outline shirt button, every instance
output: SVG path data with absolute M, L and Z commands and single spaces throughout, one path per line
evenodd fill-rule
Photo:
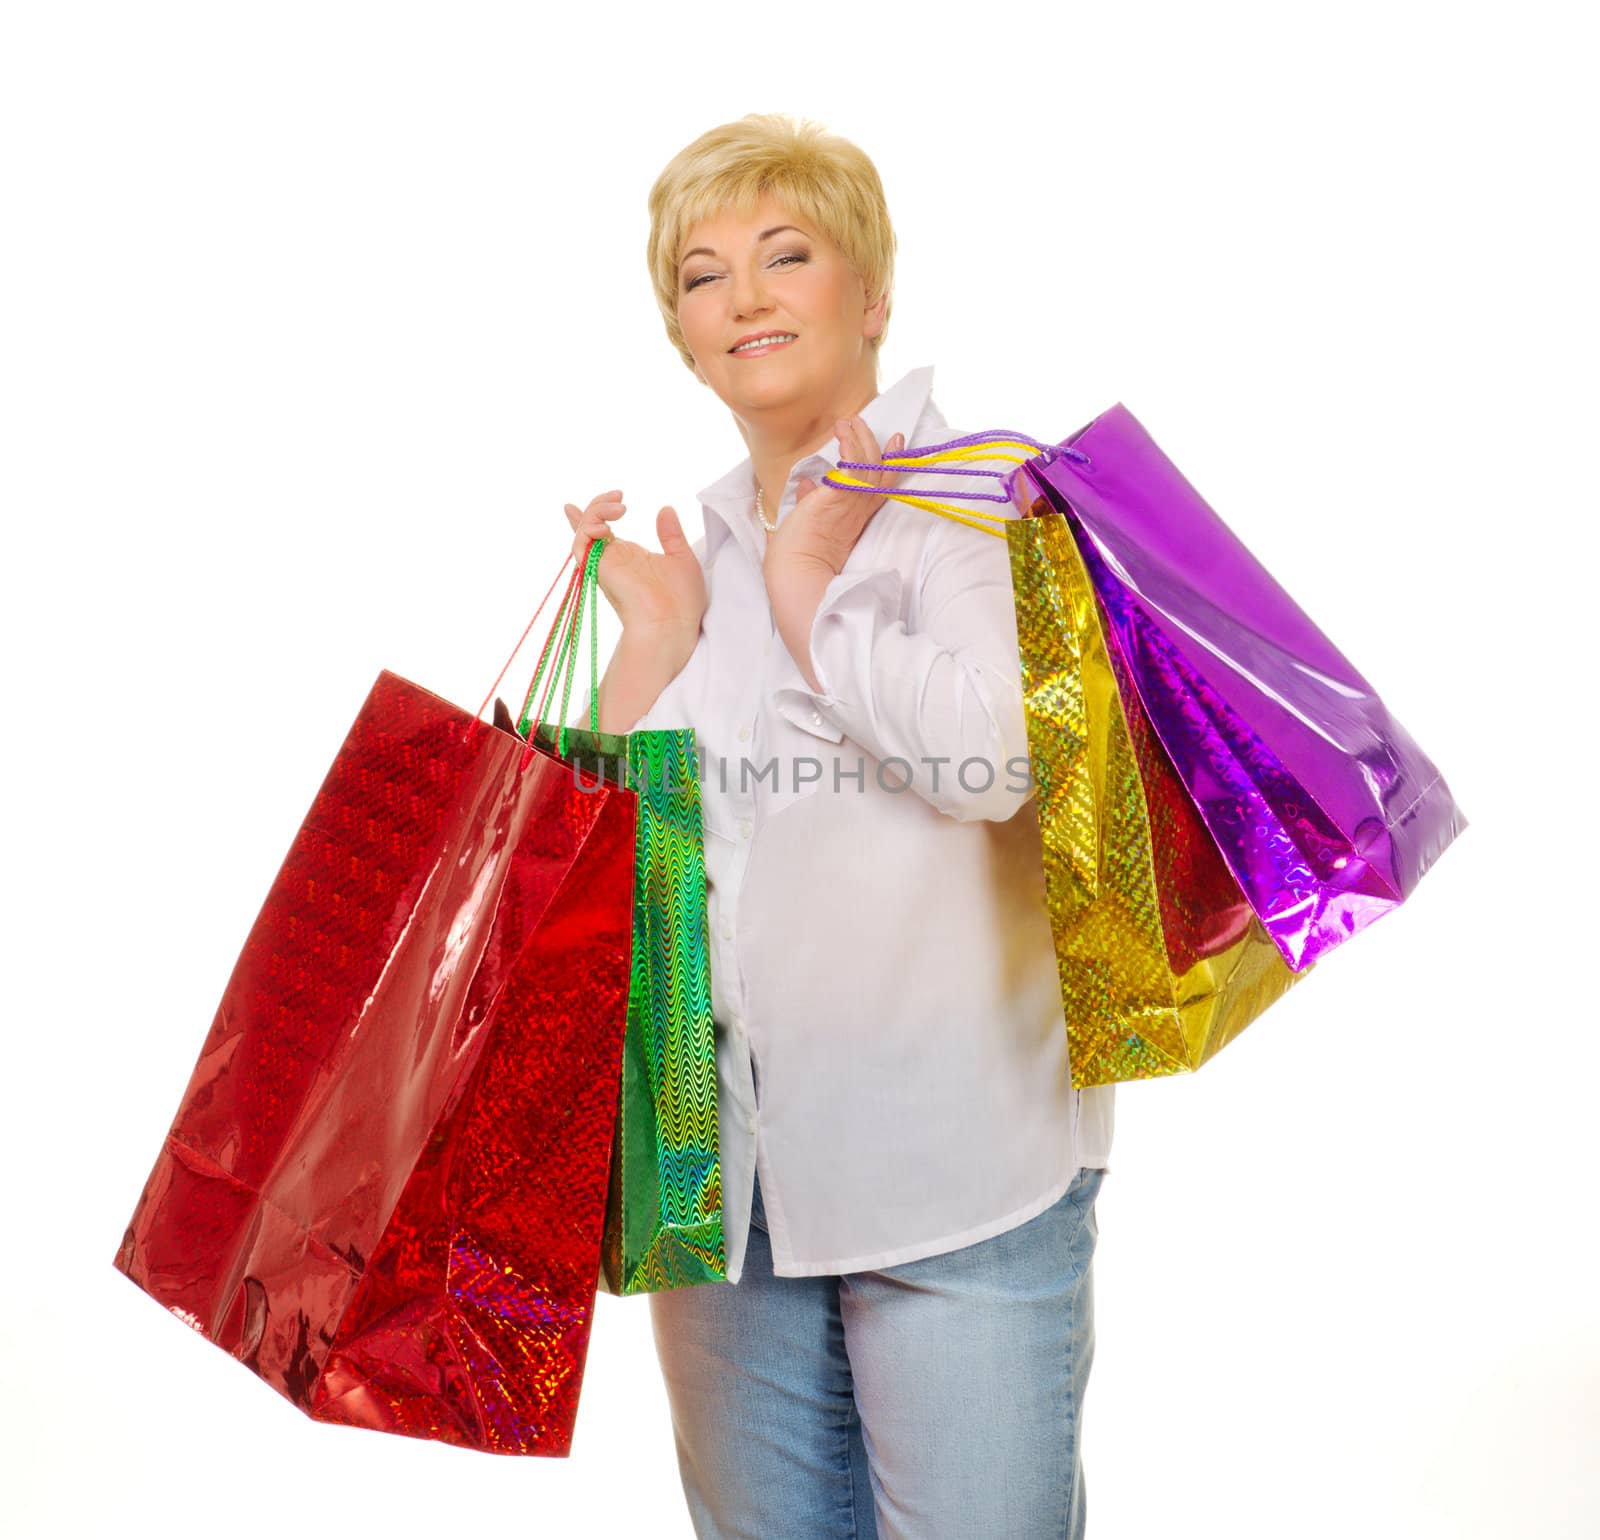
M 725 939 L 731 939 L 733 934 L 733 928 L 730 921 L 724 920 L 721 924 L 721 936 Z
M 750 738 L 751 730 L 747 724 L 739 728 L 737 736 L 740 741 L 746 741 Z
M 745 818 L 740 820 L 738 827 L 741 837 L 748 839 L 751 835 L 753 830 L 753 825 L 751 819 Z
M 757 1121 L 755 1115 L 752 1114 L 747 1117 L 746 1123 L 747 1131 L 752 1134 L 755 1134 L 757 1130 Z
M 814 710 L 811 714 L 811 722 L 815 725 L 820 725 L 822 720 L 820 714 Z

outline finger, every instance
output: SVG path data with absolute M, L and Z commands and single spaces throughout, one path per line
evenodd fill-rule
M 576 530 L 583 521 L 591 519 L 596 516 L 593 508 L 583 509 L 574 504 L 568 503 L 564 505 L 564 512 L 571 526 Z M 626 508 L 618 508 L 602 517 L 616 517 Z
M 900 454 L 904 451 L 906 443 L 906 437 L 904 433 L 896 432 L 885 447 L 885 456 L 895 456 Z M 909 467 L 889 467 L 889 480 L 896 482 L 909 473 Z
M 904 441 L 902 434 L 892 435 L 888 442 L 880 449 L 875 435 L 859 416 L 851 420 L 853 437 L 859 451 L 848 457 L 864 462 L 875 462 L 881 467 L 885 455 L 893 453 Z M 863 479 L 877 486 L 887 485 L 894 478 L 903 473 L 890 466 L 875 470 L 867 470 L 862 473 Z
M 664 505 L 658 513 L 656 522 L 658 538 L 664 554 L 676 555 L 690 547 L 676 511 L 671 505 Z
M 868 450 L 861 458 L 875 463 L 881 468 L 864 474 L 875 484 L 881 486 L 894 474 L 892 470 L 882 467 L 883 456 L 887 451 L 887 446 L 880 447 L 871 431 L 863 426 L 863 436 Z
M 839 420 L 836 425 L 840 443 L 840 460 L 858 462 L 857 467 L 847 467 L 843 474 L 871 485 L 875 479 L 875 472 L 859 468 L 860 464 L 876 458 L 876 446 L 864 424 L 856 416 Z
M 882 455 L 875 436 L 862 419 L 857 418 L 856 436 L 858 448 L 853 458 L 868 466 L 878 465 L 879 469 L 865 468 L 854 473 L 870 486 L 881 486 L 887 476 L 891 473 L 881 468 Z
M 909 468 L 902 469 L 889 466 L 880 471 L 868 473 L 870 479 L 881 493 L 886 494 L 895 489 L 909 472 Z M 880 458 L 897 454 L 904 445 L 904 435 L 896 432 L 886 443 Z M 873 500 L 869 517 L 874 514 L 890 499 L 885 495 Z

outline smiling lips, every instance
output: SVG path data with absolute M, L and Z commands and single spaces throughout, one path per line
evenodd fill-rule
M 789 345 L 795 338 L 791 335 L 778 338 L 772 341 L 740 349 L 731 350 L 731 356 L 739 358 L 762 357 Z

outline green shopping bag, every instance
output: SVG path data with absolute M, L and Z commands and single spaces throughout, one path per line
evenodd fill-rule
M 600 1290 L 620 1297 L 726 1279 L 715 1053 L 711 1004 L 702 810 L 693 731 L 689 727 L 607 735 L 598 726 L 597 570 L 604 544 L 597 540 L 567 589 L 516 726 L 517 734 L 570 765 L 581 786 L 605 783 L 637 795 L 631 971 L 616 1126 L 601 1254 Z M 591 685 L 588 728 L 564 726 L 585 606 L 590 612 Z M 560 722 L 545 721 L 548 695 L 564 669 Z M 533 703 L 548 664 L 554 663 L 536 712 Z

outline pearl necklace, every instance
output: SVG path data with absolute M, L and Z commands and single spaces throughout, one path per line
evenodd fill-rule
M 765 513 L 762 489 L 758 485 L 756 495 L 756 511 L 763 528 L 769 532 L 775 532 L 778 527 L 777 523 L 768 521 Z

